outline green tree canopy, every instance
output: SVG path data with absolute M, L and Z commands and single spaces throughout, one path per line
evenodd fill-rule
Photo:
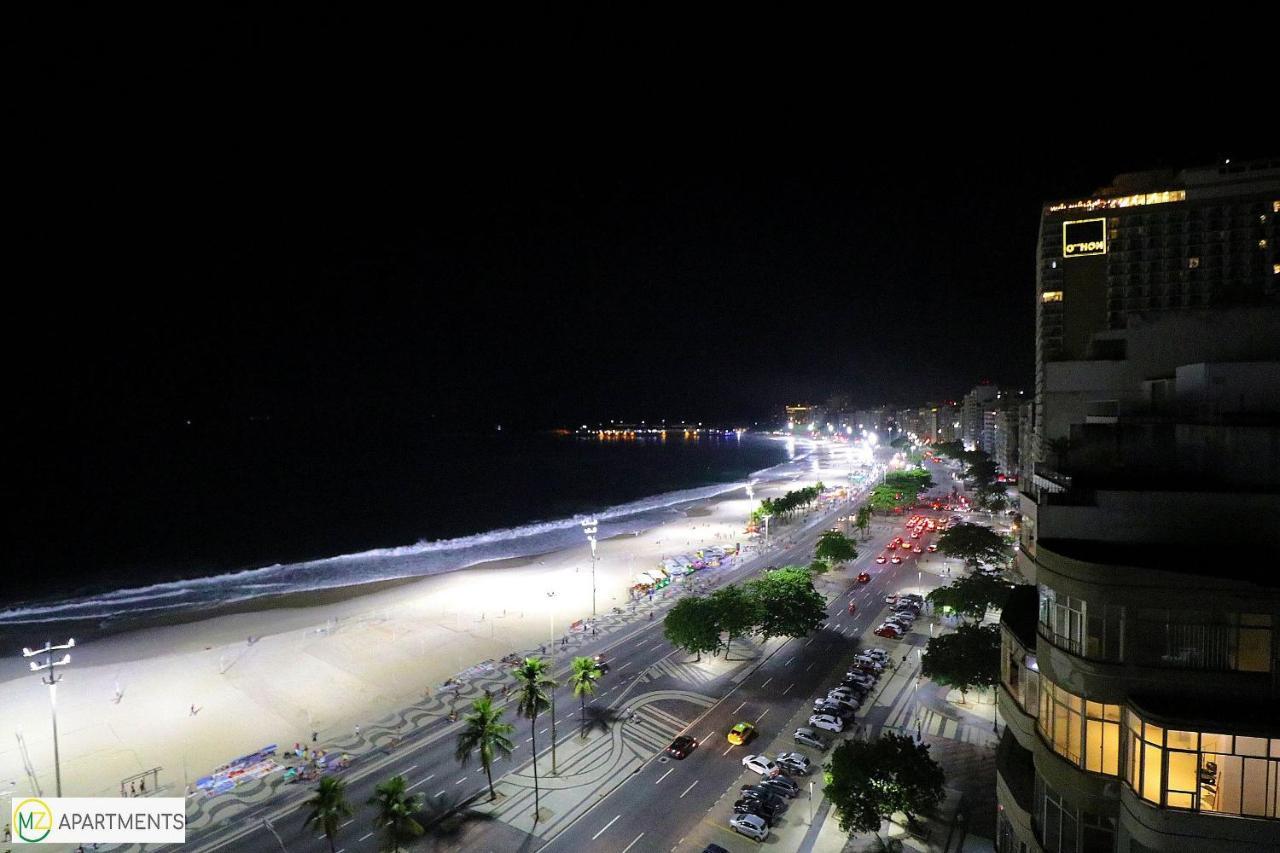
M 878 832 L 882 821 L 898 811 L 904 813 L 910 822 L 917 815 L 937 807 L 943 799 L 944 771 L 930 756 L 928 745 L 917 744 L 908 736 L 887 734 L 875 741 L 845 740 L 836 749 L 825 767 L 826 781 L 825 794 L 835 806 L 841 829 L 846 832 Z
M 1008 555 L 1008 546 L 1004 539 L 986 526 L 972 523 L 962 523 L 945 529 L 938 539 L 939 550 L 945 555 L 965 560 L 970 567 L 975 567 L 980 563 L 994 563 L 1004 561 Z
M 406 779 L 400 774 L 377 785 L 373 796 L 368 800 L 368 804 L 375 806 L 374 825 L 384 832 L 385 849 L 397 853 L 413 839 L 423 834 L 424 829 L 414 816 L 423 806 L 423 794 L 408 795 Z
M 857 558 L 857 552 L 852 542 L 839 531 L 827 530 L 821 536 L 815 549 L 815 555 L 818 559 L 826 561 L 830 566 Z
M 586 722 L 585 709 L 585 700 L 588 695 L 594 695 L 596 684 L 603 673 L 593 658 L 582 656 L 573 658 L 571 665 L 570 684 L 573 690 L 574 695 L 580 697 L 581 715 L 581 720 L 584 726 Z M 585 737 L 585 727 L 582 735 Z
M 872 512 L 870 505 L 865 503 L 859 507 L 856 516 L 855 525 L 865 540 L 870 523 Z
M 697 655 L 699 662 L 702 653 L 715 651 L 721 645 L 717 604 L 708 598 L 688 597 L 677 602 L 663 619 L 663 634 L 676 647 Z
M 320 780 L 313 797 L 303 805 L 310 809 L 304 821 L 304 826 L 319 825 L 329 844 L 332 852 L 336 849 L 335 839 L 342 822 L 353 814 L 352 806 L 346 798 L 346 782 L 332 776 L 326 776 Z
M 495 798 L 491 767 L 496 757 L 509 756 L 514 748 L 509 736 L 515 731 L 514 725 L 502 721 L 503 710 L 495 707 L 489 697 L 480 697 L 472 702 L 472 712 L 464 718 L 465 726 L 459 733 L 455 754 L 456 761 L 465 766 L 473 753 L 478 753 L 487 777 L 491 800 Z
M 785 567 L 768 573 L 748 583 L 747 590 L 754 600 L 759 620 L 756 627 L 765 639 L 782 636 L 799 637 L 808 635 L 827 619 L 826 600 L 815 590 L 810 574 L 801 567 Z
M 728 634 L 724 644 L 727 660 L 733 639 L 751 631 L 758 623 L 758 608 L 755 598 L 737 585 L 731 584 L 714 592 L 708 599 L 714 608 L 714 622 L 720 631 Z
M 1000 629 L 993 625 L 962 625 L 956 632 L 930 639 L 923 657 L 923 675 L 939 684 L 959 689 L 964 697 L 971 688 L 993 686 L 999 680 Z
M 990 606 L 1002 610 L 1012 589 L 1009 583 L 997 578 L 993 578 L 981 573 L 975 573 L 957 578 L 948 586 L 935 588 L 925 597 L 937 612 L 947 610 L 971 618 L 979 619 L 983 617 Z
M 962 460 L 964 452 L 963 444 L 959 441 L 953 441 L 949 442 L 940 442 L 933 445 L 933 449 L 936 455 L 958 460 Z

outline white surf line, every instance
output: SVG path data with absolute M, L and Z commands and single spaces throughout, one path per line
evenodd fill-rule
M 619 814 L 614 818 L 593 836 L 592 839 L 593 841 L 597 839 L 607 830 L 611 827 L 614 822 L 619 819 L 621 815 Z
M 622 853 L 628 853 L 643 836 L 646 833 L 642 832 L 629 844 L 623 849 Z
M 673 772 L 675 768 L 672 767 L 661 777 L 657 780 L 656 780 L 654 784 L 658 784 L 662 781 Z
M 688 786 L 680 796 L 680 798 L 684 798 L 685 794 L 686 796 L 692 788 L 697 785 L 699 780 L 696 780 Z

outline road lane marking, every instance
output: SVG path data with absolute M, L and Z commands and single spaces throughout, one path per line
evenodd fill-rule
M 805 647 L 806 647 L 812 643 L 816 637 L 815 638 L 811 638 L 805 643 Z
M 645 833 L 641 832 L 626 848 L 623 849 L 622 853 L 628 853 L 629 850 L 643 837 Z
M 762 689 L 768 685 L 773 679 L 773 677 L 771 677 L 768 679 L 761 685 Z
M 784 664 L 784 666 L 789 666 L 794 659 L 794 655 L 793 657 L 788 659 Z
M 358 839 L 361 842 L 373 836 L 374 832 L 371 832 Z
M 756 718 L 756 722 L 758 723 L 771 709 L 766 709 L 761 715 Z
M 446 790 L 442 790 L 436 794 L 435 797 L 437 798 L 445 796 L 446 792 Z
M 806 668 L 806 672 L 810 670 L 811 670 L 814 665 L 814 663 L 812 663 L 807 667 Z
M 705 735 L 702 740 L 707 741 L 715 734 L 715 730 L 711 730 Z
M 620 818 L 621 815 L 619 814 L 594 835 L 592 838 L 593 841 L 597 839 L 608 829 L 609 829 L 616 820 Z
M 409 786 L 405 789 L 406 791 L 411 790 L 429 781 L 429 777 Z
M 733 748 L 734 744 L 730 744 L 722 754 L 722 757 L 727 755 Z
M 746 699 L 730 714 L 737 714 L 746 703 Z
M 620 667 L 619 666 L 618 672 L 620 672 L 624 669 L 631 665 L 632 661 L 628 661 L 627 663 Z
M 684 798 L 684 796 L 688 794 L 691 789 L 698 784 L 698 780 L 696 780 L 688 786 L 680 796 L 680 798 Z
M 466 781 L 466 777 L 463 777 L 455 782 L 455 785 L 460 784 L 465 781 Z
M 786 695 L 794 685 L 794 683 L 790 685 L 784 690 L 782 695 Z
M 655 784 L 657 784 L 664 780 L 667 776 L 674 772 L 675 767 L 672 767 L 661 777 L 657 780 L 656 780 Z

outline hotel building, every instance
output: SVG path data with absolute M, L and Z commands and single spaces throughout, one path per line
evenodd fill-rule
M 1015 565 L 1027 580 L 1003 610 L 999 712 L 1006 727 L 997 754 L 997 850 L 1140 853 L 1152 851 L 1280 851 L 1280 535 L 1280 256 L 1276 249 L 1280 211 L 1280 160 L 1117 178 L 1114 186 L 1085 199 L 1050 203 L 1043 210 L 1038 258 L 1036 399 L 1024 417 L 1037 439 L 1024 447 L 1019 501 L 1023 519 Z

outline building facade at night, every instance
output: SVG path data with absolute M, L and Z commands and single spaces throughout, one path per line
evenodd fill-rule
M 1280 201 L 1280 161 L 1117 178 L 1116 186 L 1089 199 L 1047 205 L 1042 221 L 1037 290 L 1038 320 L 1035 407 L 1021 416 L 1036 433 L 1034 471 L 1024 463 L 1019 498 L 1023 518 L 1015 565 L 1030 585 L 1020 588 L 1002 613 L 1001 681 L 996 698 L 1005 729 L 997 755 L 997 850 L 1058 852 L 1280 851 L 1280 574 L 1276 530 L 1280 509 L 1280 277 L 1275 248 Z

